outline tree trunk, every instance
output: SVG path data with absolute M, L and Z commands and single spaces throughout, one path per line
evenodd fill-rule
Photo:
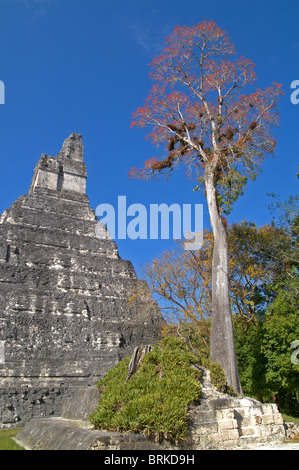
M 237 364 L 235 349 L 231 310 L 230 311 L 229 290 L 228 261 L 228 249 L 227 234 L 218 207 L 214 182 L 213 173 L 211 172 L 205 174 L 205 184 L 207 200 L 211 224 L 214 237 L 214 242 L 212 268 L 212 311 L 211 326 L 210 349 L 210 357 L 212 362 L 216 362 L 222 367 L 227 379 L 228 386 L 238 393 L 242 393 Z

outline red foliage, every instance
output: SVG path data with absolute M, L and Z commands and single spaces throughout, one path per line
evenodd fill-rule
M 274 83 L 269 88 L 242 95 L 240 91 L 255 82 L 254 63 L 243 57 L 233 59 L 228 58 L 236 52 L 226 32 L 220 29 L 214 21 L 205 21 L 191 27 L 184 26 L 175 28 L 173 34 L 166 39 L 164 51 L 151 62 L 150 78 L 154 81 L 149 95 L 146 99 L 143 107 L 139 107 L 133 115 L 132 126 L 148 127 L 152 130 L 147 137 L 156 145 L 164 145 L 166 153 L 170 152 L 166 158 L 161 160 L 153 159 L 145 163 L 143 170 L 132 170 L 129 176 L 149 177 L 182 161 L 188 165 L 195 165 L 199 169 L 218 158 L 221 152 L 231 166 L 242 156 L 250 159 L 253 165 L 260 163 L 266 154 L 271 153 L 275 146 L 275 141 L 271 133 L 271 128 L 278 123 L 277 104 L 281 92 L 281 85 Z

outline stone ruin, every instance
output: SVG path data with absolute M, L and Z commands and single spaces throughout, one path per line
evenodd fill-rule
M 145 282 L 138 280 L 131 262 L 121 259 L 115 242 L 111 240 L 105 226 L 99 222 L 90 206 L 86 192 L 86 169 L 83 159 L 82 135 L 72 134 L 64 143 L 61 151 L 54 157 L 43 154 L 36 166 L 29 194 L 22 196 L 0 217 L 0 428 L 22 427 L 15 440 L 27 449 L 97 450 L 179 450 L 247 447 L 257 442 L 280 441 L 286 437 L 285 424 L 275 404 L 263 404 L 250 398 L 228 396 L 217 391 L 211 383 L 208 370 L 203 370 L 202 383 L 203 396 L 200 405 L 189 408 L 188 441 L 177 447 L 168 442 L 155 443 L 138 434 L 95 431 L 87 420 L 87 415 L 96 409 L 99 397 L 95 382 L 124 357 L 135 354 L 140 345 L 152 344 L 159 340 L 163 318 Z
M 89 203 L 86 193 L 86 167 L 83 161 L 82 135 L 72 134 L 64 143 L 61 151 L 54 157 L 43 154 L 36 166 L 29 193 L 20 197 L 10 208 L 4 211 L 0 220 L 0 428 L 19 427 L 32 418 L 48 417 L 59 414 L 64 400 L 70 398 L 91 386 L 121 359 L 131 354 L 136 346 L 157 341 L 163 318 L 145 282 L 138 280 L 131 262 L 121 259 L 115 242 L 111 240 L 105 226 L 99 222 Z M 130 300 L 137 289 L 139 294 Z
M 15 439 L 18 444 L 27 449 L 38 450 L 83 450 L 116 451 L 134 450 L 159 451 L 180 451 L 236 449 L 256 449 L 260 447 L 282 442 L 287 436 L 285 424 L 275 404 L 263 404 L 251 398 L 243 397 L 233 397 L 216 390 L 215 386 L 211 383 L 209 371 L 200 368 L 203 374 L 201 379 L 202 397 L 199 405 L 189 407 L 188 426 L 188 435 L 186 440 L 178 445 L 168 441 L 159 443 L 147 438 L 142 434 L 126 432 L 125 433 L 94 430 L 92 425 L 86 419 L 87 409 L 81 405 L 82 401 L 86 403 L 90 401 L 90 394 L 72 397 L 72 406 L 62 408 L 62 416 L 42 419 L 33 419 L 25 425 L 17 435 Z

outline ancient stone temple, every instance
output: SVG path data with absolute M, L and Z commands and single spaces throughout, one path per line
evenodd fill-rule
M 64 143 L 61 151 L 54 157 L 43 154 L 36 166 L 29 194 L 23 195 L 2 214 L 0 223 L 0 427 L 18 426 L 34 417 L 50 416 L 58 413 L 62 398 L 78 392 L 78 388 L 92 385 L 110 368 L 122 358 L 132 353 L 135 346 L 154 342 L 158 339 L 162 317 L 157 304 L 153 301 L 146 283 L 138 280 L 131 262 L 120 258 L 116 244 L 109 237 L 104 225 L 100 224 L 89 204 L 86 192 L 86 169 L 83 159 L 82 135 L 72 134 Z

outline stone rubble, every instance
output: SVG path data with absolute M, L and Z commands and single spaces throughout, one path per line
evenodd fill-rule
M 203 369 L 203 376 L 201 380 L 203 393 L 200 406 L 195 406 L 190 408 L 189 421 L 189 431 L 188 444 L 192 449 L 229 448 L 243 446 L 253 442 L 278 442 L 286 438 L 286 434 L 283 419 L 275 404 L 263 404 L 254 399 L 246 397 L 233 397 L 217 391 L 210 381 L 210 376 L 209 371 Z

